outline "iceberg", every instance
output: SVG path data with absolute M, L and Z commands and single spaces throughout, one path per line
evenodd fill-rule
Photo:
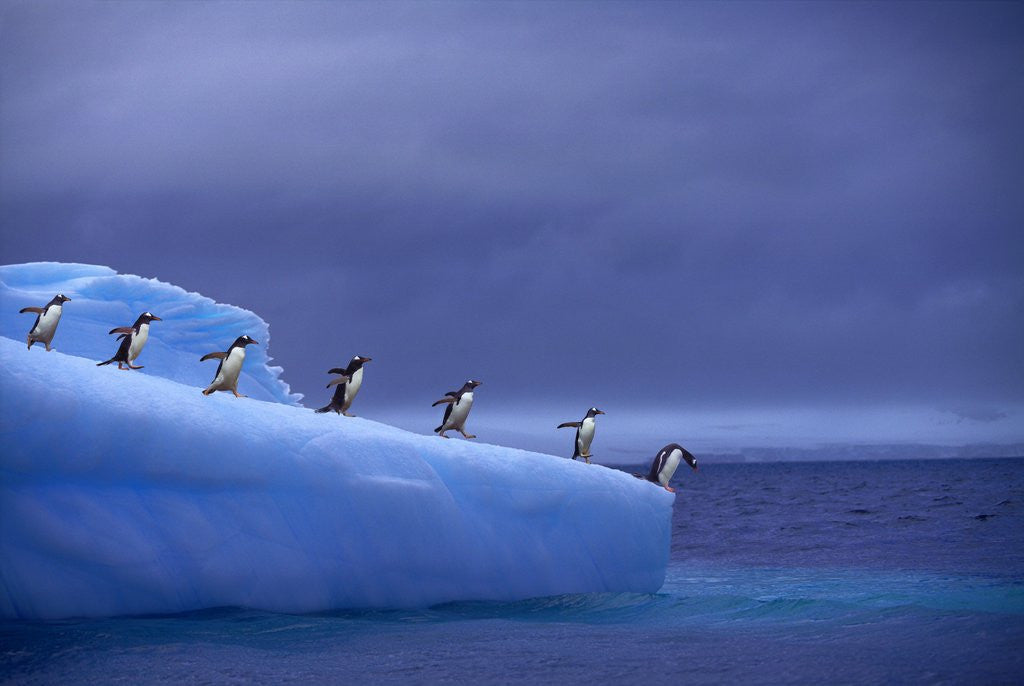
M 669 553 L 672 494 L 620 471 L 512 448 L 416 434 L 360 418 L 318 415 L 300 406 L 261 348 L 247 359 L 242 400 L 228 394 L 200 395 L 213 370 L 197 363 L 201 353 L 223 348 L 223 340 L 246 331 L 263 343 L 268 326 L 254 314 L 154 280 L 118 275 L 106 267 L 46 263 L 0 267 L 0 362 L 4 370 L 0 392 L 0 617 L 32 619 L 172 613 L 226 605 L 295 613 L 344 608 L 424 607 L 449 601 L 480 600 L 506 601 L 570 593 L 603 592 L 655 592 L 663 585 Z M 109 356 L 114 342 L 105 333 L 147 309 L 161 316 L 141 357 L 146 369 L 130 373 L 94 365 Z M 50 352 L 24 346 L 29 316 L 15 314 L 21 306 L 46 302 L 56 291 L 71 296 Z

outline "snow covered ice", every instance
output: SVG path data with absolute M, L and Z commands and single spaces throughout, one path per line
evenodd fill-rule
M 267 346 L 270 337 L 267 323 L 251 312 L 238 307 L 217 303 L 208 298 L 159 281 L 132 275 L 119 275 L 109 267 L 51 262 L 0 266 L 0 335 L 22 342 L 36 315 L 17 313 L 24 306 L 44 306 L 58 291 L 73 299 L 66 305 L 53 342 L 54 350 L 100 362 L 110 358 L 117 349 L 116 337 L 107 334 L 114 327 L 131 325 L 142 312 L 149 310 L 164 320 L 153 324 L 147 345 L 136 363 L 146 366 L 144 374 L 161 376 L 187 385 L 207 387 L 213 376 L 217 363 L 198 363 L 199 358 L 206 353 L 225 350 L 241 334 L 248 334 L 262 344 L 249 348 L 239 384 L 251 398 L 297 404 L 302 395 L 290 393 L 289 386 L 278 378 L 283 369 L 268 365 Z
M 622 472 L 522 450 L 415 434 L 363 419 L 318 415 L 301 406 L 266 358 L 268 326 L 254 314 L 154 280 L 118 274 L 105 267 L 46 263 L 0 267 L 0 432 L 0 616 L 42 618 L 178 612 L 218 606 L 238 606 L 286 612 L 372 607 L 420 607 L 453 600 L 509 600 L 576 592 L 613 591 L 655 592 L 662 586 L 669 553 L 672 494 Z M 214 369 L 197 361 L 203 353 L 222 349 L 243 332 L 262 343 L 252 347 L 238 388 L 252 398 L 201 394 Z M 147 308 L 165 320 L 154 324 L 137 373 L 95 367 L 116 347 L 109 328 L 126 325 Z M 32 317 L 16 313 L 21 307 L 46 303 L 57 291 L 70 296 L 50 353 L 23 343 Z M 436 417 L 424 410 L 425 431 Z

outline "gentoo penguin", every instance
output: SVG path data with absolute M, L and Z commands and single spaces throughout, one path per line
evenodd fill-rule
M 119 327 L 111 330 L 108 335 L 119 334 L 118 338 L 121 342 L 119 347 L 112 359 L 96 364 L 102 366 L 117 361 L 119 369 L 127 369 L 121 365 L 126 364 L 128 369 L 140 369 L 144 366 L 135 366 L 131 363 L 139 356 L 148 339 L 150 321 L 162 321 L 161 318 L 147 311 L 141 314 L 131 327 Z
M 473 404 L 474 389 L 482 383 L 474 380 L 468 380 L 459 390 L 446 393 L 444 397 L 433 403 L 432 407 L 444 403 L 448 403 L 445 412 L 441 425 L 433 430 L 442 437 L 449 438 L 444 434 L 448 430 L 458 430 L 467 440 L 477 436 L 465 433 L 464 425 Z
M 595 416 L 606 413 L 594 407 L 592 407 L 587 412 L 584 418 L 578 422 L 567 422 L 559 425 L 557 428 L 566 428 L 573 427 L 577 429 L 574 445 L 574 453 L 571 459 L 575 460 L 581 457 L 589 464 L 591 455 L 590 448 L 594 436 L 595 428 Z
M 333 385 L 338 385 L 329 404 L 314 411 L 318 413 L 325 413 L 332 410 L 339 414 L 347 416 L 355 416 L 349 414 L 348 410 L 360 389 L 363 375 L 363 365 L 373 358 L 358 355 L 353 357 L 346 368 L 334 368 L 329 370 L 328 374 L 340 374 L 341 376 L 331 381 L 327 386 L 328 389 Z
M 670 492 L 676 491 L 668 485 L 682 459 L 695 471 L 698 470 L 696 458 L 679 444 L 671 443 L 662 448 L 654 458 L 649 474 L 645 475 L 633 473 L 635 477 L 647 480 L 660 485 Z
M 237 388 L 238 379 L 245 357 L 245 346 L 258 343 L 246 334 L 237 338 L 226 352 L 215 352 L 204 355 L 200 360 L 216 359 L 220 360 L 214 379 L 210 386 L 203 391 L 203 395 L 209 395 L 215 391 L 222 390 L 231 390 L 236 397 L 247 397 L 238 393 Z
M 27 336 L 27 346 L 29 350 L 35 342 L 43 342 L 47 351 L 51 350 L 51 343 L 61 316 L 63 303 L 72 300 L 62 294 L 57 294 L 43 307 L 24 307 L 18 313 L 37 313 L 37 317 Z

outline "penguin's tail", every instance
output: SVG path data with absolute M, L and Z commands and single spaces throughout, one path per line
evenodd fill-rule
M 433 432 L 438 433 L 441 431 L 443 424 L 434 429 Z
M 107 365 L 117 360 L 114 358 L 112 358 L 108 360 L 103 362 L 97 363 L 96 367 L 97 366 L 102 366 Z
M 332 407 L 329 403 L 328 405 L 321 408 L 315 410 L 315 413 L 324 413 L 329 412 L 332 408 Z

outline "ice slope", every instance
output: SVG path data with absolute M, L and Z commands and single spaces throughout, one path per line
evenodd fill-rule
M 239 335 L 248 334 L 261 344 L 247 348 L 247 358 L 239 384 L 240 392 L 258 399 L 297 404 L 302 396 L 291 393 L 288 385 L 279 378 L 282 368 L 268 365 L 268 324 L 252 312 L 234 306 L 217 303 L 206 297 L 157 280 L 131 275 L 121 275 L 106 266 L 58 263 L 29 263 L 0 266 L 0 335 L 22 342 L 33 323 L 35 315 L 18 313 L 25 306 L 44 306 L 56 293 L 63 293 L 73 300 L 67 303 L 53 342 L 53 349 L 99 362 L 110 358 L 117 349 L 117 338 L 106 333 L 114 327 L 132 325 L 141 312 L 149 310 L 164 320 L 153 323 L 149 340 L 137 363 L 146 368 L 134 373 L 160 376 L 193 386 L 206 387 L 214 376 L 217 362 L 198 362 L 205 353 L 226 349 Z M 32 355 L 44 354 L 46 350 L 37 343 L 31 350 Z M 114 365 L 103 368 L 107 373 L 120 373 Z
M 655 592 L 662 586 L 668 559 L 673 496 L 654 485 L 604 467 L 475 442 L 418 435 L 362 419 L 315 414 L 309 409 L 222 394 L 204 398 L 195 382 L 187 385 L 157 375 L 162 362 L 180 360 L 174 347 L 146 359 L 148 375 L 95 367 L 94 359 L 27 348 L 19 337 L 0 341 L 0 616 L 35 619 L 185 611 L 216 606 L 240 606 L 287 612 L 366 607 L 415 607 L 456 600 L 510 600 L 572 592 L 613 591 Z M 123 299 L 123 283 L 141 289 L 139 281 L 83 266 L 80 277 L 63 270 L 59 289 L 74 299 L 55 340 L 58 349 L 71 350 L 75 317 L 87 316 L 107 327 L 103 288 L 111 300 L 111 326 L 141 306 L 163 315 L 179 312 L 171 305 Z M 251 367 L 272 398 L 288 399 L 273 371 Z M 38 285 L 22 278 L 16 287 L 41 304 L 57 282 Z M 225 308 L 225 317 L 255 327 L 255 316 Z M 217 332 L 239 327 L 209 315 L 208 325 Z M 194 356 L 193 338 L 171 339 L 168 325 L 163 344 L 179 339 Z M 152 294 L 174 288 L 151 281 Z M 201 299 L 181 291 L 179 304 Z

